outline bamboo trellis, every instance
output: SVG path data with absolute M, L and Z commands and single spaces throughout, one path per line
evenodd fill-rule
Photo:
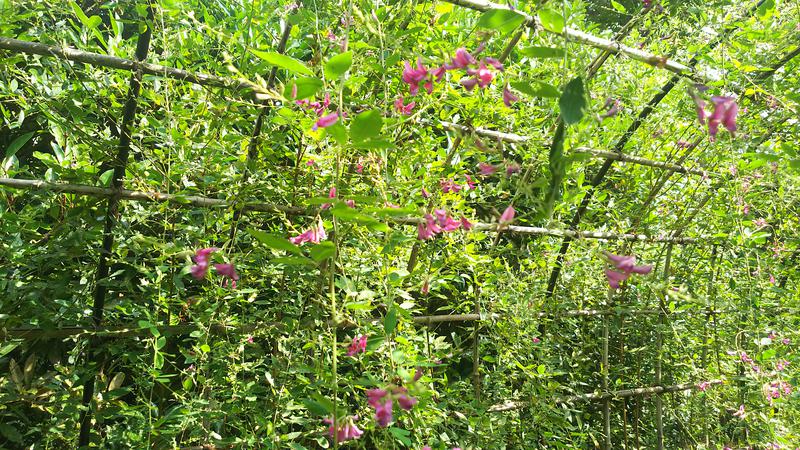
M 59 184 L 36 180 L 0 179 L 0 185 L 28 190 L 45 190 L 107 198 L 109 202 L 103 248 L 108 250 L 101 255 L 101 267 L 113 243 L 112 229 L 118 201 L 163 202 L 207 208 L 237 207 L 239 211 L 250 211 L 295 214 L 314 214 L 313 210 L 292 206 L 255 202 L 233 202 L 223 199 L 139 191 L 122 189 L 122 178 L 129 140 L 128 128 L 133 119 L 142 74 L 161 76 L 211 87 L 219 87 L 253 98 L 258 101 L 281 100 L 280 96 L 270 89 L 247 80 L 236 80 L 196 73 L 145 62 L 150 30 L 148 26 L 137 48 L 136 60 L 132 60 L 7 38 L 0 38 L 0 49 L 57 58 L 99 66 L 132 71 L 130 92 L 121 128 L 120 150 L 116 162 L 113 188 L 108 188 L 71 184 Z M 607 159 L 603 168 L 593 182 L 593 186 L 598 186 L 613 161 L 627 162 L 691 175 L 718 176 L 698 169 L 621 154 L 621 150 L 641 123 L 675 85 L 678 78 L 685 77 L 696 81 L 705 78 L 694 69 L 697 56 L 686 65 L 626 46 L 618 42 L 600 38 L 566 27 L 562 34 L 569 39 L 603 50 L 609 54 L 622 54 L 632 59 L 674 72 L 675 76 L 646 107 L 612 152 L 588 149 L 576 149 L 575 153 L 586 153 Z M 92 328 L 70 327 L 52 330 L 32 329 L 3 330 L 0 334 L 4 339 L 61 338 L 81 336 L 104 337 L 138 336 L 150 330 L 132 327 L 102 327 L 102 284 L 97 282 Z M 707 243 L 708 237 L 691 238 L 579 231 L 575 229 L 589 201 L 582 204 L 569 230 L 519 226 L 509 226 L 503 231 L 512 233 L 563 237 L 567 245 L 572 239 L 599 239 L 684 244 Z M 697 387 L 695 382 L 677 385 L 644 387 L 608 392 L 598 392 L 556 398 L 557 403 L 609 400 L 690 390 Z M 526 143 L 529 137 L 444 122 L 439 122 L 440 126 L 447 129 L 496 139 L 511 143 Z M 426 325 L 438 323 L 495 320 L 504 316 L 496 314 L 459 314 L 453 315 L 412 317 L 415 323 Z M 663 318 L 666 313 L 661 309 L 632 311 L 575 310 L 557 313 L 564 317 L 603 316 L 621 314 L 656 314 Z M 510 9 L 506 6 L 480 0 L 444 0 L 454 4 L 482 11 L 493 9 Z M 156 326 L 164 334 L 181 334 L 201 329 L 195 325 Z M 501 412 L 525 407 L 529 402 L 508 401 L 488 408 L 490 412 Z M 82 415 L 80 445 L 88 443 L 88 414 Z M 497 231 L 497 224 L 476 223 L 474 229 L 478 231 Z M 84 403 L 87 404 L 93 393 L 93 380 L 84 386 Z M 415 218 L 393 218 L 388 220 L 401 224 L 414 224 L 420 221 Z M 214 324 L 207 328 L 216 333 L 231 331 L 229 326 Z M 527 26 L 540 27 L 537 18 L 523 13 Z M 251 331 L 264 324 L 251 324 L 234 328 L 239 332 Z M 290 26 L 286 25 L 281 43 L 285 45 Z M 276 76 L 274 69 L 266 85 L 271 85 Z M 548 317 L 549 313 L 535 313 L 532 317 Z M 253 136 L 258 136 L 260 127 L 257 121 Z M 722 36 L 707 47 L 712 48 L 722 40 Z M 97 280 L 105 278 L 100 267 Z M 703 314 L 717 314 L 721 312 L 705 310 Z M 593 189 L 583 200 L 590 199 Z M 722 384 L 720 379 L 709 384 Z M 112 236 L 107 246 L 106 236 Z M 261 107 L 259 121 L 264 111 Z M 729 27 L 723 35 L 731 32 Z

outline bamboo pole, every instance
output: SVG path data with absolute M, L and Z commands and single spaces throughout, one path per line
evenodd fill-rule
M 608 392 L 596 392 L 555 398 L 554 403 L 565 404 L 580 402 L 593 402 L 607 400 L 617 400 L 625 398 L 646 396 L 692 390 L 697 388 L 698 382 L 665 386 L 641 387 Z M 520 409 L 532 404 L 526 401 L 516 401 L 508 400 L 501 403 L 496 404 L 487 410 L 489 412 L 505 412 Z M 723 384 L 723 380 L 713 380 L 708 382 L 710 386 Z
M 130 77 L 128 93 L 119 127 L 120 136 L 116 156 L 111 163 L 113 170 L 112 185 L 116 194 L 108 196 L 100 255 L 94 281 L 92 320 L 94 327 L 100 326 L 103 319 L 110 265 L 114 243 L 114 231 L 119 213 L 120 199 L 118 192 L 122 189 L 124 177 L 131 148 L 131 129 L 135 119 L 143 74 L 141 67 L 135 67 Z M 94 397 L 97 372 L 94 376 L 87 378 L 83 386 L 82 407 L 79 420 L 80 428 L 78 440 L 78 447 L 88 446 L 90 440 L 92 411 L 91 403 Z M 145 31 L 139 34 L 135 55 L 136 61 L 140 63 L 146 59 L 149 50 L 152 33 L 152 24 L 145 21 Z M 85 366 L 88 370 L 92 364 L 97 364 L 100 359 L 98 345 L 93 338 L 87 344 Z M 152 8 L 148 8 L 148 21 L 152 19 Z
M 187 204 L 200 207 L 229 207 L 237 204 L 226 200 L 194 196 L 185 196 L 153 192 L 134 191 L 123 189 L 104 188 L 73 184 L 50 183 L 42 180 L 25 180 L 6 178 L 0 178 L 0 185 L 22 189 L 35 190 L 46 190 L 90 196 L 115 197 L 126 200 L 148 202 L 165 202 L 178 205 Z M 537 227 L 510 225 L 502 231 L 525 235 L 538 235 L 584 239 L 635 241 L 642 242 L 666 242 L 678 244 L 705 244 L 713 241 L 706 235 L 695 238 L 662 235 L 652 236 L 641 234 L 623 234 L 595 231 L 562 230 Z M 315 214 L 314 210 L 274 204 L 254 202 L 245 202 L 242 207 L 246 210 L 264 212 L 278 212 L 298 214 Z M 403 217 L 386 219 L 392 223 L 416 225 L 423 222 L 422 218 Z M 479 223 L 474 224 L 472 232 L 480 231 L 497 232 L 497 225 L 493 223 Z
M 608 316 L 603 316 L 602 359 L 602 364 L 601 368 L 602 380 L 602 387 L 603 391 L 607 391 L 609 382 L 609 333 Z M 611 450 L 612 446 L 611 436 L 610 415 L 610 399 L 603 399 L 603 422 L 605 450 Z M 612 295 L 610 288 L 608 298 L 611 299 Z
M 595 157 L 600 157 L 622 162 L 627 162 L 639 165 L 663 169 L 673 172 L 702 176 L 715 177 L 721 177 L 724 175 L 708 172 L 703 170 L 690 168 L 675 164 L 659 161 L 655 161 L 626 154 L 581 147 L 573 150 L 573 153 L 588 153 Z
M 654 67 L 667 70 L 696 81 L 704 81 L 706 77 L 696 72 L 692 66 L 687 65 L 625 45 L 619 42 L 599 37 L 568 27 L 564 27 L 562 35 L 574 41 L 615 54 L 622 54 L 634 60 L 645 63 Z M 522 16 L 527 26 L 552 32 L 548 29 L 543 27 L 538 17 L 532 16 L 518 10 L 512 9 L 510 6 L 491 2 L 486 0 L 443 0 L 449 3 L 478 11 L 499 10 L 511 10 Z
M 46 57 L 50 57 L 102 67 L 128 71 L 174 79 L 204 86 L 223 88 L 232 92 L 253 97 L 257 100 L 280 98 L 277 94 L 254 83 L 246 80 L 235 80 L 208 74 L 196 73 L 161 65 L 149 63 L 79 50 L 73 48 L 56 46 L 4 37 L 0 37 L 0 49 L 18 53 L 34 54 Z
M 662 381 L 662 366 L 663 336 L 662 331 L 665 320 L 665 316 L 664 312 L 666 307 L 665 300 L 666 293 L 660 293 L 659 298 L 660 309 L 662 312 L 658 317 L 658 327 L 656 331 L 656 348 L 655 385 L 661 385 Z M 656 395 L 656 418 L 657 450 L 663 450 L 664 446 L 663 411 L 663 401 L 661 395 Z M 664 281 L 668 282 L 670 274 L 670 268 L 673 245 L 669 244 L 667 248 L 663 277 Z

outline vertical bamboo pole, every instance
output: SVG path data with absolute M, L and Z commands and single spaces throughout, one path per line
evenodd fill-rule
M 665 297 L 666 293 L 662 292 L 659 296 L 659 309 L 658 326 L 656 336 L 657 357 L 655 371 L 655 386 L 662 386 L 662 363 L 663 341 L 662 330 L 665 320 Z M 656 417 L 657 439 L 657 450 L 664 450 L 663 408 L 663 400 L 661 394 L 656 394 Z M 668 244 L 663 275 L 665 281 L 669 280 L 670 267 L 673 245 Z
M 603 338 L 602 361 L 602 386 L 604 392 L 608 390 L 609 372 L 609 333 L 608 316 L 603 316 Z M 610 399 L 605 399 L 603 403 L 603 413 L 604 429 L 605 443 L 604 448 L 607 450 L 611 450 L 612 446 L 611 438 L 610 415 Z M 612 296 L 611 289 L 609 289 L 609 301 Z
M 708 309 L 710 305 L 706 301 L 706 314 L 703 326 L 703 338 L 702 343 L 701 366 L 704 373 L 707 373 L 708 355 L 708 324 L 712 315 L 710 310 Z M 710 266 L 709 281 L 706 293 L 707 297 L 716 303 L 715 296 L 714 274 L 716 265 L 717 247 L 715 244 L 712 248 L 712 252 L 710 260 Z M 703 425 L 704 441 L 707 448 L 710 444 L 709 442 L 708 423 L 707 418 L 709 418 L 707 401 L 702 403 L 702 411 L 704 423 Z
M 479 352 L 479 328 L 480 320 L 476 320 L 474 323 L 473 340 L 473 368 L 472 375 L 476 400 L 479 404 L 481 401 L 481 388 Z M 475 289 L 475 293 L 474 314 L 480 314 L 480 292 L 481 294 L 480 286 L 475 278 L 473 278 L 475 281 L 474 285 Z
M 113 232 L 119 214 L 120 196 L 115 195 L 108 198 L 100 255 L 95 276 L 95 284 L 93 294 L 92 321 L 94 327 L 99 327 L 102 323 L 106 297 L 108 289 L 109 264 L 114 244 L 114 236 Z M 113 173 L 112 185 L 114 189 L 121 190 L 131 148 L 131 127 L 134 121 L 141 87 L 142 73 L 139 68 L 131 73 L 128 94 L 123 110 L 123 114 L 119 128 L 120 136 L 116 158 L 112 161 Z M 90 437 L 92 416 L 91 401 L 94 396 L 96 373 L 84 382 L 82 398 L 82 409 L 79 420 L 80 427 L 78 447 L 88 446 Z M 145 23 L 146 29 L 139 37 L 134 58 L 140 62 L 145 60 L 149 51 L 152 34 L 151 23 Z M 99 343 L 96 338 L 91 338 L 86 348 L 85 368 L 88 369 L 100 360 Z M 148 10 L 148 22 L 152 20 L 152 9 Z

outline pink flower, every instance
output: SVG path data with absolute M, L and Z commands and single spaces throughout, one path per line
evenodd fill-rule
M 468 91 L 470 91 L 474 89 L 477 84 L 478 86 L 479 80 L 476 78 L 462 78 L 459 83 Z
M 395 109 L 402 115 L 411 115 L 412 111 L 415 106 L 415 101 L 410 102 L 406 105 L 404 105 L 404 98 L 401 96 L 395 100 L 394 105 Z
M 427 227 L 435 234 L 441 233 L 441 229 L 437 226 L 436 222 L 431 214 L 426 214 L 424 217 L 426 221 Z
M 321 128 L 325 128 L 335 124 L 338 121 L 339 117 L 338 113 L 333 113 L 320 117 L 314 125 L 313 124 L 312 130 L 315 131 Z
M 751 358 L 748 356 L 746 352 L 742 351 L 740 355 L 740 357 L 741 361 L 747 363 L 751 363 L 753 362 Z
M 215 264 L 215 268 L 217 273 L 225 278 L 229 279 L 224 281 L 224 285 L 227 286 L 229 282 L 231 286 L 234 290 L 236 287 L 236 282 L 240 279 L 236 272 L 233 264 Z
M 252 344 L 254 343 L 254 339 L 252 335 L 249 335 L 246 340 L 247 343 Z
M 497 171 L 497 168 L 493 165 L 482 162 L 478 164 L 479 171 L 481 175 L 485 176 L 489 176 L 493 174 Z
M 498 59 L 490 57 L 483 58 L 483 62 L 490 65 L 499 71 L 503 71 L 504 69 L 503 65 Z
M 387 396 L 385 402 L 376 406 L 375 407 L 375 418 L 379 426 L 383 427 L 387 427 L 393 419 L 392 412 L 393 401 L 391 396 Z
M 536 337 L 533 337 L 532 342 L 535 344 L 539 344 L 541 342 L 540 338 Z
M 434 213 L 438 222 L 440 226 L 444 226 L 446 222 L 447 214 L 445 210 L 443 209 L 435 209 Z
M 421 288 L 421 292 L 423 295 L 427 295 L 428 294 L 430 289 L 429 282 L 427 279 L 423 282 L 423 284 Z
M 447 193 L 451 192 L 456 193 L 460 191 L 462 187 L 454 182 L 452 178 L 447 180 L 440 180 L 440 187 L 443 193 Z
M 776 280 L 773 274 L 770 274 L 769 281 L 770 283 L 774 285 L 776 284 Z
M 291 93 L 291 97 L 292 99 L 296 99 L 297 95 L 297 85 L 295 82 L 292 87 Z
M 437 82 L 441 81 L 445 74 L 447 69 L 443 66 L 434 69 L 430 72 Z
M 418 403 L 417 399 L 406 394 L 404 393 L 398 395 L 397 400 L 399 405 L 402 409 L 407 411 L 411 409 L 414 405 Z
M 382 399 L 388 395 L 388 391 L 383 389 L 379 389 L 375 388 L 376 389 L 369 389 L 365 392 L 368 398 L 368 404 L 375 408 L 380 404 Z
M 417 366 L 413 377 L 413 382 L 416 382 L 420 380 L 423 375 L 423 371 L 421 367 L 419 366 Z
M 512 205 L 509 205 L 502 214 L 499 219 L 499 223 L 502 225 L 508 225 L 512 223 L 514 219 L 515 215 L 515 211 Z
M 608 253 L 605 255 L 617 269 L 627 273 L 647 274 L 652 271 L 652 265 L 635 266 L 636 261 L 635 256 L 621 256 Z
M 293 244 L 297 245 L 301 244 L 305 242 L 311 242 L 317 244 L 322 240 L 328 238 L 324 229 L 323 223 L 320 218 L 316 227 L 312 227 L 295 237 L 289 238 L 289 241 Z
M 706 381 L 703 381 L 697 385 L 697 389 L 702 392 L 705 392 L 710 385 L 710 383 Z
M 427 446 L 423 446 L 421 450 L 432 450 L 431 447 L 426 445 Z
M 430 197 L 430 193 L 428 193 L 424 187 L 422 187 L 420 192 L 422 197 L 425 199 L 427 199 Z
M 790 339 L 788 338 L 784 338 L 783 340 L 782 338 L 782 343 L 785 345 L 789 345 L 790 343 Z
M 470 230 L 473 226 L 473 225 L 467 218 L 462 216 L 460 223 L 462 228 L 466 230 Z
M 443 225 L 442 226 L 442 230 L 446 232 L 451 232 L 456 230 L 461 226 L 461 222 L 460 221 L 456 221 L 450 217 L 448 216 L 447 216 Z
M 358 353 L 365 353 L 367 344 L 367 336 L 364 335 L 354 336 L 348 349 L 347 356 L 353 357 Z
M 197 279 L 202 279 L 206 276 L 209 266 L 209 258 L 212 252 L 219 251 L 219 249 L 215 247 L 210 247 L 197 250 L 195 255 L 194 260 L 196 264 L 191 267 L 191 272 L 193 277 Z
M 311 159 L 306 162 L 306 165 L 310 167 L 315 165 L 316 164 L 314 160 L 312 159 Z
M 482 63 L 478 71 L 479 87 L 484 88 L 490 84 L 493 80 L 496 75 L 483 64 Z
M 629 278 L 630 273 L 624 273 L 609 269 L 605 269 L 605 274 L 608 280 L 609 286 L 614 289 L 619 289 L 621 282 Z
M 708 118 L 708 123 L 709 133 L 712 139 L 716 137 L 719 125 L 722 124 L 731 134 L 735 134 L 737 129 L 736 122 L 736 118 L 738 111 L 738 106 L 735 100 L 731 97 L 720 96 L 716 96 L 711 99 L 714 104 L 714 111 Z
M 503 101 L 505 105 L 505 106 L 509 107 L 515 102 L 519 101 L 518 97 L 512 93 L 508 86 L 508 84 L 506 84 L 503 90 Z
M 331 187 L 329 191 L 329 193 L 328 198 L 332 199 L 336 198 L 336 195 L 337 191 L 335 187 Z M 325 210 L 329 209 L 332 205 L 329 203 L 325 203 L 321 205 L 321 210 Z
M 346 199 L 348 200 L 345 200 L 345 204 L 349 207 L 351 208 L 355 208 L 356 204 L 354 200 L 350 199 Z
M 733 417 L 734 416 L 741 418 L 744 418 L 745 414 L 745 408 L 743 404 L 741 405 L 740 405 L 738 411 L 733 413 Z
M 511 162 L 506 165 L 506 172 L 507 176 L 510 176 L 516 173 L 520 172 L 520 167 L 517 163 Z
M 476 184 L 472 179 L 470 175 L 465 175 L 466 182 L 466 186 L 469 190 L 473 190 L 476 188 Z
M 425 224 L 421 223 L 419 223 L 417 227 L 418 229 L 418 239 L 421 240 L 426 240 L 431 238 L 435 235 Z
M 357 416 L 353 416 L 343 421 L 342 421 L 334 426 L 334 420 L 330 419 L 324 419 L 324 423 L 329 424 L 328 434 L 332 438 L 336 437 L 336 441 L 340 443 L 349 440 L 357 439 L 364 433 L 352 422 L 359 419 Z
M 356 167 L 356 172 L 360 174 L 363 173 L 363 165 L 362 163 L 358 163 Z
M 477 62 L 475 58 L 463 47 L 456 50 L 455 55 L 452 61 L 450 68 L 465 68 L 470 65 L 476 64 Z
M 409 85 L 411 95 L 413 96 L 417 94 L 419 89 L 419 84 L 428 77 L 428 70 L 422 65 L 421 58 L 418 58 L 416 69 L 412 68 L 410 64 L 406 61 L 404 62 L 405 68 L 402 73 L 402 80 Z
M 601 120 L 612 117 L 619 113 L 621 109 L 619 100 L 610 98 L 608 98 L 604 107 L 604 109 L 609 108 L 604 114 L 600 115 Z
M 685 149 L 692 147 L 692 143 L 688 142 L 684 140 L 678 140 L 677 142 L 676 140 L 676 145 L 678 148 Z

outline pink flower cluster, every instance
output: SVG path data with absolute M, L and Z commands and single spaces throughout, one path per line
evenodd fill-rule
M 326 110 L 330 104 L 330 94 L 326 93 L 322 102 L 317 101 L 311 102 L 307 99 L 299 100 L 295 100 L 295 104 L 314 111 L 318 117 L 318 119 L 311 129 L 315 131 L 320 128 L 324 128 L 335 124 L 339 118 L 339 114 L 335 112 L 327 114 L 325 114 Z M 297 94 L 297 85 L 295 84 L 292 88 L 292 98 L 296 98 Z
M 652 270 L 652 265 L 647 265 L 637 266 L 635 256 L 622 256 L 606 253 L 606 257 L 614 266 L 616 270 L 606 269 L 605 272 L 610 288 L 615 289 L 620 289 L 620 283 L 628 279 L 632 273 L 641 274 L 649 274 Z
M 329 424 L 328 433 L 332 439 L 335 437 L 338 443 L 350 440 L 358 439 L 364 433 L 353 422 L 358 420 L 358 416 L 352 416 L 340 421 L 335 421 L 329 418 L 324 419 L 324 423 Z
M 472 179 L 471 175 L 465 175 L 465 182 L 464 187 L 456 183 L 453 178 L 440 180 L 440 187 L 443 193 L 457 193 L 463 189 L 472 190 L 476 189 L 476 183 Z
M 499 170 L 504 169 L 508 177 L 520 171 L 520 166 L 516 163 L 513 162 L 509 163 L 505 163 L 505 165 L 497 165 L 497 166 L 482 162 L 478 164 L 478 168 L 480 175 L 485 176 L 490 176 L 494 174 Z
M 707 388 L 712 384 L 706 381 L 703 381 L 697 385 L 697 389 L 702 392 L 704 392 L 708 389 Z
M 424 215 L 425 223 L 418 223 L 418 238 L 421 240 L 427 240 L 442 232 L 451 232 L 456 230 L 460 227 L 466 230 L 472 229 L 473 224 L 464 217 L 457 221 L 450 217 L 444 209 L 438 209 L 434 211 L 436 218 L 429 214 Z
M 199 280 L 205 278 L 209 269 L 209 259 L 212 253 L 220 250 L 215 247 L 210 247 L 197 250 L 194 259 L 195 264 L 191 268 L 191 273 L 194 278 Z M 234 264 L 213 264 L 217 273 L 224 278 L 224 286 L 230 286 L 235 289 L 239 277 L 235 270 Z
M 690 90 L 690 94 L 695 103 L 698 117 L 701 124 L 708 126 L 709 134 L 712 141 L 716 139 L 720 124 L 724 126 L 733 136 L 737 130 L 736 119 L 738 112 L 738 106 L 734 98 L 725 96 L 714 96 L 710 99 L 714 107 L 713 112 L 706 111 L 706 101 L 701 98 L 696 92 Z
M 293 244 L 297 245 L 301 244 L 305 242 L 311 242 L 317 244 L 322 240 L 328 238 L 323 225 L 322 219 L 320 218 L 317 225 L 311 227 L 302 233 L 297 236 L 289 238 L 289 241 Z
M 367 344 L 367 336 L 365 335 L 354 336 L 348 349 L 347 356 L 353 357 L 358 353 L 365 353 Z
M 780 398 L 783 396 L 787 396 L 791 395 L 792 391 L 792 386 L 789 382 L 783 381 L 774 381 L 765 387 L 765 393 L 771 404 L 775 400 Z
M 467 77 L 461 79 L 460 84 L 470 91 L 476 87 L 485 88 L 494 80 L 495 76 L 494 70 L 503 71 L 503 65 L 499 60 L 489 57 L 484 58 L 479 61 L 464 48 L 459 48 L 450 62 L 435 69 L 429 69 L 424 66 L 420 57 L 414 68 L 408 61 L 404 61 L 404 69 L 402 73 L 402 81 L 409 85 L 409 91 L 412 96 L 418 94 L 421 84 L 428 94 L 432 93 L 434 82 L 440 82 L 447 71 L 462 69 L 466 71 Z M 505 87 L 504 92 L 504 102 L 507 106 L 518 99 Z
M 602 122 L 604 119 L 612 117 L 618 114 L 621 110 L 621 102 L 617 99 L 611 98 L 607 98 L 607 99 L 602 109 L 608 110 L 599 117 Z
M 375 418 L 379 426 L 386 427 L 393 421 L 393 403 L 396 401 L 400 408 L 407 411 L 411 409 L 419 400 L 409 395 L 408 391 L 405 387 L 397 386 L 390 386 L 386 389 L 370 389 L 366 391 L 369 405 L 375 408 Z

